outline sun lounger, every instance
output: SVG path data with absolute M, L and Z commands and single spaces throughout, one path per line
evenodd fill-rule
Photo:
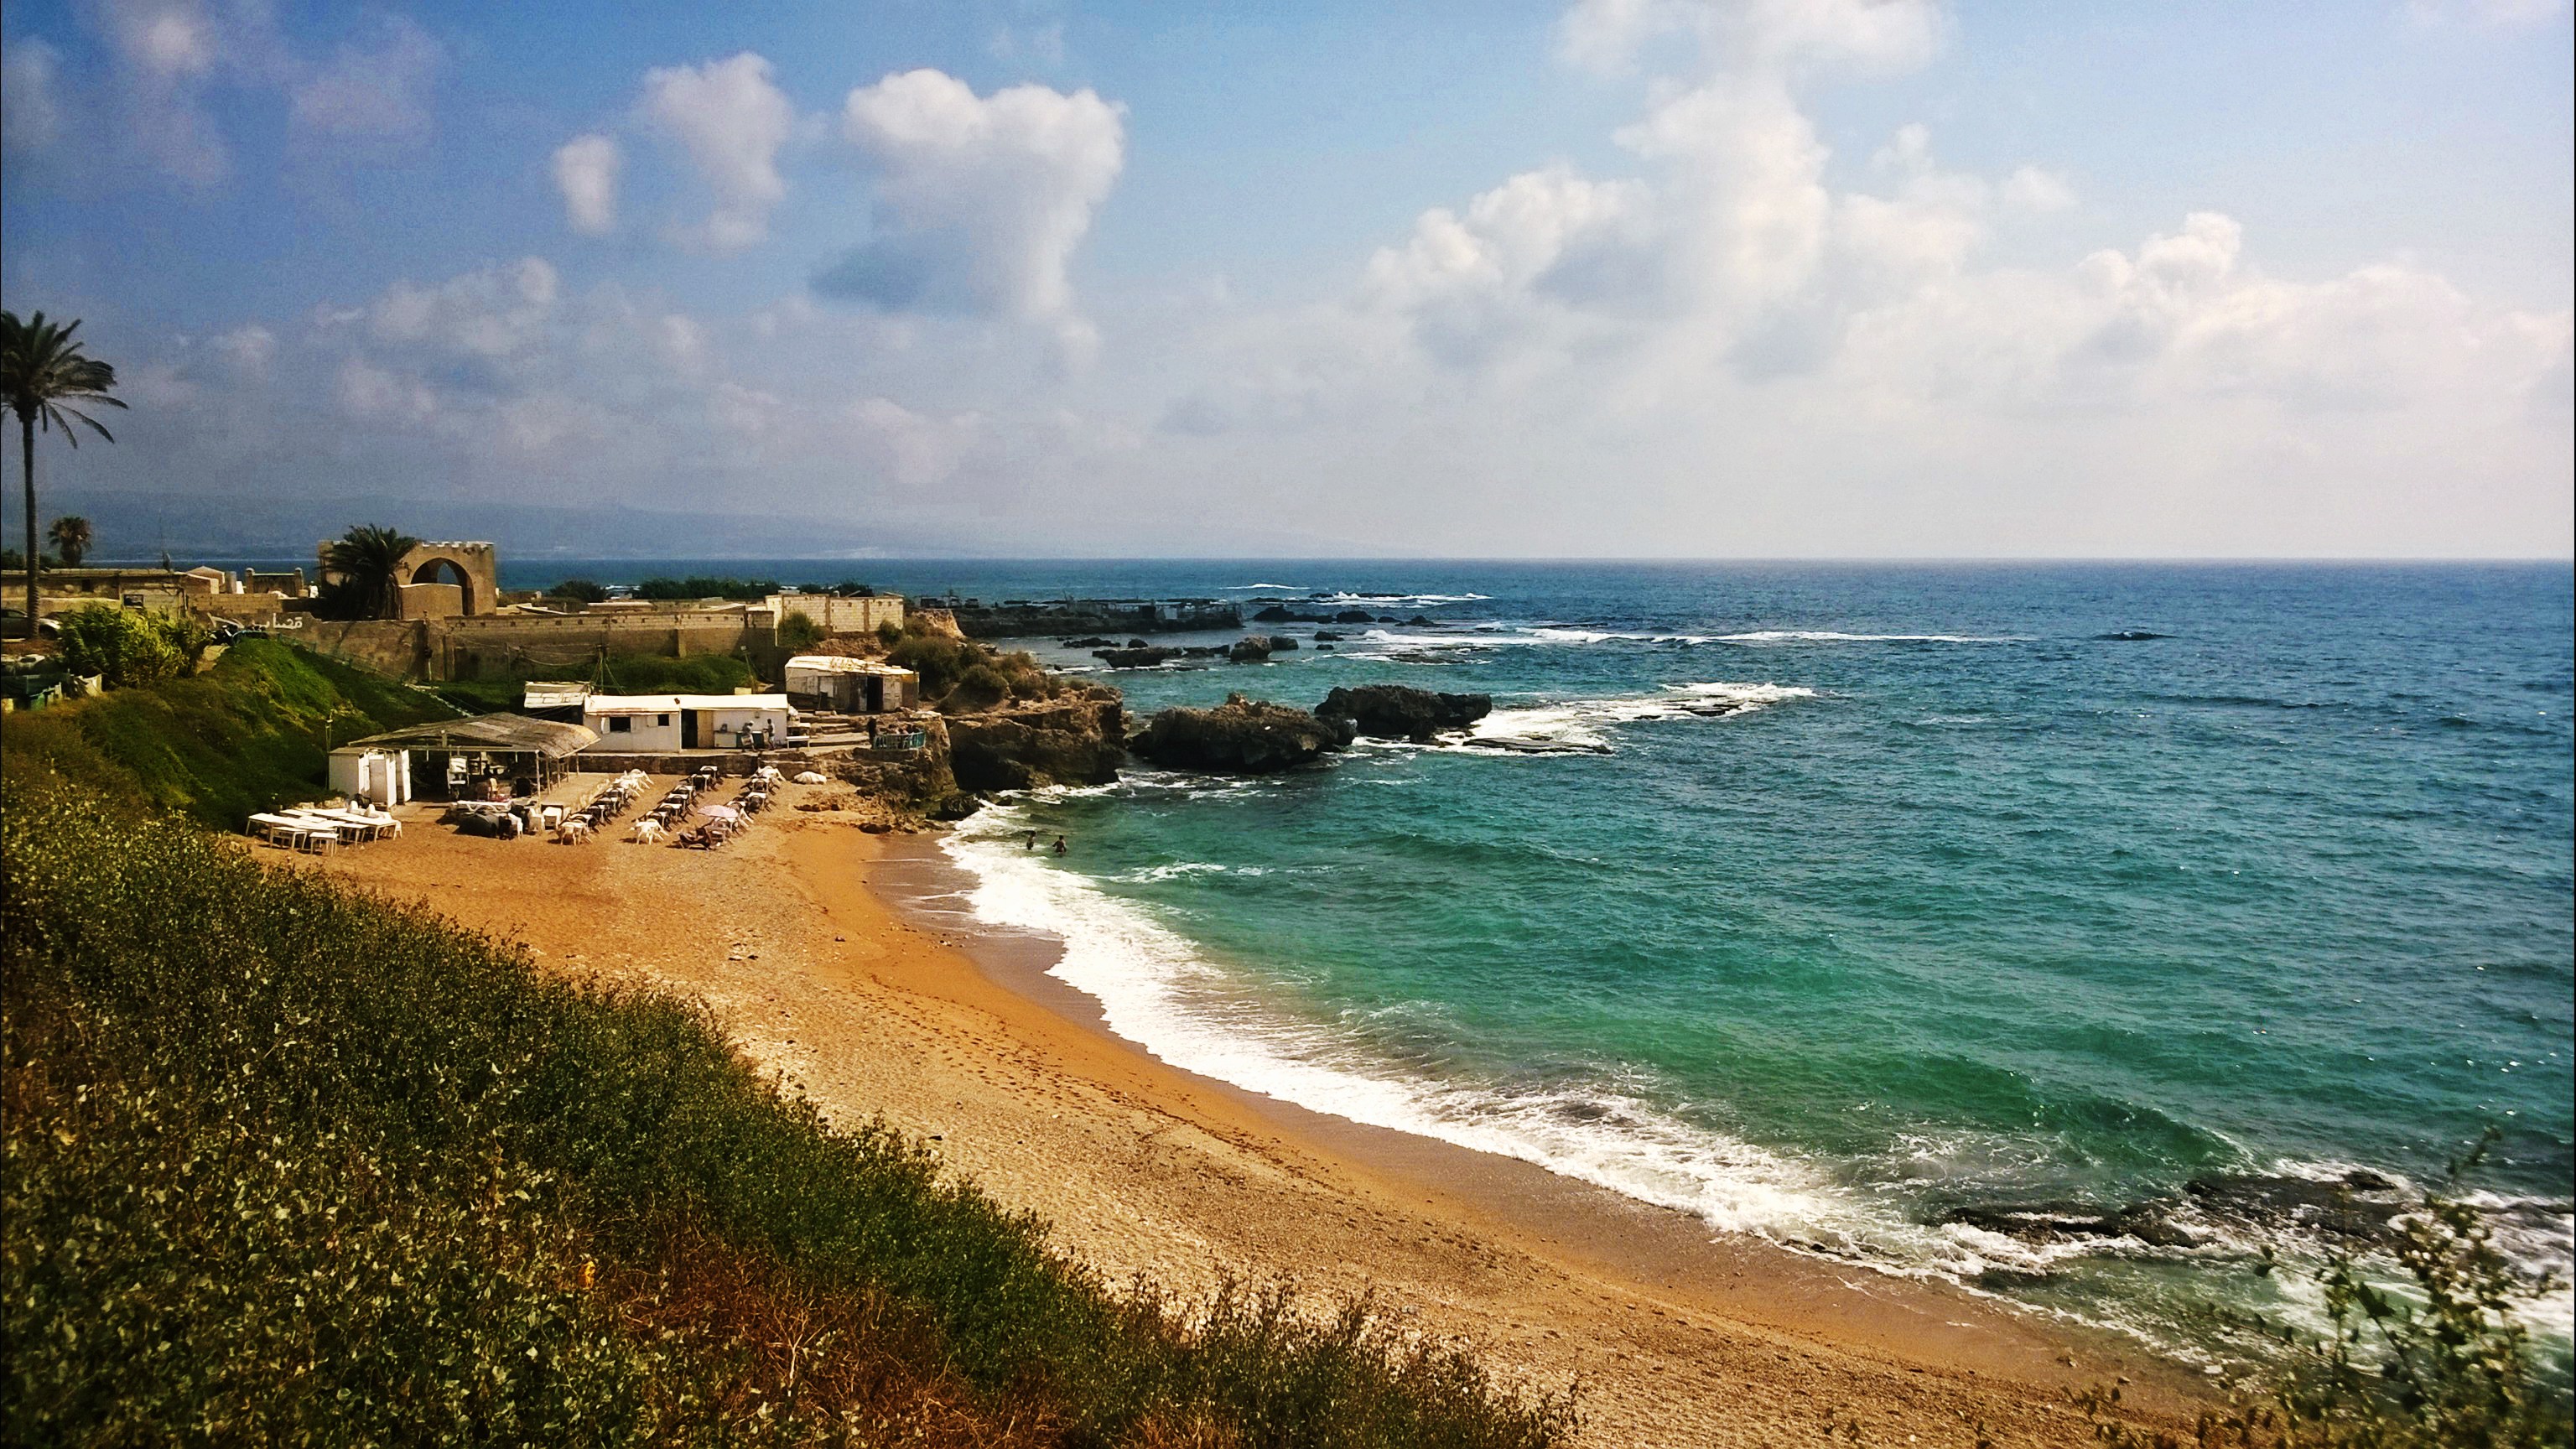
M 334 840 L 345 843 L 359 843 L 373 839 L 376 833 L 372 825 L 353 823 L 331 812 L 308 809 L 297 809 L 283 812 L 290 818 L 314 831 L 331 831 Z
M 280 840 L 292 848 L 318 851 L 322 845 L 338 844 L 342 830 L 331 823 L 291 814 L 283 815 L 267 814 L 250 817 L 254 822 L 272 830 L 271 840 Z
M 388 815 L 378 815 L 346 809 L 313 808 L 302 812 L 336 824 L 363 830 L 365 839 L 376 839 L 401 833 L 401 823 Z
M 300 848 L 308 827 L 281 815 L 262 813 L 248 816 L 248 825 L 251 831 L 270 843 L 291 849 Z

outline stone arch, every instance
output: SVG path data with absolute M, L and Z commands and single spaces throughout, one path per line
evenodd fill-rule
M 469 616 L 491 612 L 498 604 L 496 553 L 493 544 L 480 542 L 422 542 L 406 553 L 399 567 L 398 578 L 404 584 L 454 583 L 460 589 L 460 613 Z

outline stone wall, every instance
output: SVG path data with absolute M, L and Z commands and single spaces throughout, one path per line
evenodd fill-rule
M 363 621 L 331 621 L 308 617 L 304 628 L 292 635 L 297 642 L 318 652 L 397 678 L 440 677 L 425 675 L 429 656 L 428 631 L 432 626 L 422 621 L 367 620 Z
M 461 586 L 445 583 L 412 583 L 397 585 L 396 616 L 403 620 L 451 619 L 465 614 L 464 594 Z
M 905 600 L 897 595 L 854 597 L 809 594 L 768 596 L 767 604 L 782 620 L 788 613 L 802 613 L 822 627 L 827 634 L 873 634 L 884 623 L 902 627 Z

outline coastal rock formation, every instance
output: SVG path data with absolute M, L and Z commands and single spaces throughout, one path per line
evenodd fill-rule
M 1272 651 L 1271 639 L 1266 636 L 1246 636 L 1227 649 L 1228 656 L 1234 663 L 1254 663 L 1266 661 Z
M 1401 685 L 1380 684 L 1334 688 L 1314 712 L 1326 721 L 1349 721 L 1358 735 L 1427 742 L 1443 731 L 1463 729 L 1492 712 L 1492 698 L 1483 694 L 1438 693 Z
M 1115 691 L 1101 688 L 949 719 L 950 766 L 959 789 L 979 793 L 1060 784 L 1096 785 L 1114 781 L 1123 758 L 1124 704 Z
M 1183 650 L 1162 646 L 1139 646 L 1134 647 L 1094 649 L 1093 656 L 1114 668 L 1134 668 L 1155 667 L 1182 655 Z
M 1290 769 L 1346 747 L 1352 735 L 1308 712 L 1233 694 L 1216 710 L 1173 708 L 1157 712 L 1145 728 L 1127 742 L 1129 749 L 1138 756 L 1167 767 L 1222 773 L 1268 774 Z
M 2393 1235 L 2392 1221 L 2412 1203 L 2400 1184 L 2377 1173 L 2356 1168 L 2333 1180 L 2266 1174 L 2223 1174 L 2191 1179 L 2180 1194 L 2157 1197 L 2119 1207 L 2064 1201 L 1963 1205 L 1946 1212 L 1941 1220 L 2038 1244 L 2126 1237 L 2157 1248 L 2184 1249 L 2202 1246 L 2219 1233 L 2267 1235 L 2284 1231 L 2361 1246 L 2386 1243 Z

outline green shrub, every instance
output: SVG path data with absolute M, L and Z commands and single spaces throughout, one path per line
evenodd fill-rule
M 822 626 L 806 613 L 799 611 L 789 611 L 779 622 L 775 633 L 776 641 L 780 646 L 793 650 L 803 650 L 821 642 L 827 635 Z
M 191 616 L 162 616 L 99 602 L 71 610 L 57 616 L 63 666 L 75 675 L 100 675 L 111 689 L 151 686 L 193 671 L 213 639 L 209 626 Z
M 2517 1310 L 2558 1285 L 2524 1280 L 2497 1249 L 2485 1214 L 2464 1196 L 2462 1185 L 2495 1138 L 2453 1163 L 2444 1182 L 2396 1219 L 2394 1255 L 2410 1286 L 2403 1295 L 2370 1279 L 2358 1258 L 2337 1254 L 2315 1273 L 2332 1327 L 2321 1339 L 2277 1330 L 2288 1356 L 2262 1391 L 2201 1419 L 2192 1442 L 2200 1449 L 2554 1449 L 2576 1443 L 2567 1383 L 2542 1370 Z M 2098 1441 L 2125 1449 L 2183 1449 L 2171 1434 L 2143 1434 L 2110 1418 L 2121 1395 L 2115 1387 L 2083 1396 Z
M 944 1174 L 923 1146 L 875 1124 L 842 1130 L 756 1075 L 696 1005 L 542 977 L 519 950 L 308 874 L 272 870 L 195 832 L 114 810 L 77 786 L 12 774 L 0 818 L 0 972 L 7 1211 L 0 1215 L 0 1327 L 10 1342 L 0 1413 L 14 1442 L 534 1442 L 1321 1445 L 1539 1449 L 1571 1432 L 1566 1406 L 1499 1394 L 1466 1355 L 1415 1341 L 1358 1303 L 1319 1324 L 1284 1294 L 1227 1292 L 1205 1309 L 1111 1289 L 1049 1246 L 1042 1225 Z
M 560 581 L 544 591 L 548 597 L 591 603 L 603 601 L 610 597 L 608 589 L 595 581 L 584 578 L 573 578 Z

